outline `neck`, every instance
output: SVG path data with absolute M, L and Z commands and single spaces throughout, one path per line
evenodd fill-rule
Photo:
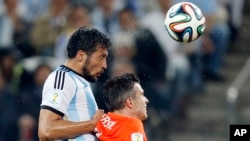
M 82 75 L 83 75 L 82 72 L 80 65 L 75 61 L 72 60 L 74 59 L 68 59 L 64 64 L 64 65 L 78 73 Z
M 132 114 L 129 110 L 129 109 L 124 108 L 124 109 L 113 111 L 115 112 L 111 112 L 113 113 L 124 116 L 134 118 L 134 114 Z

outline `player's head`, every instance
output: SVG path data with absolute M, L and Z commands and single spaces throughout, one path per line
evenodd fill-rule
M 83 26 L 73 33 L 69 40 L 67 47 L 68 57 L 69 59 L 76 58 L 76 60 L 80 62 L 79 65 L 81 65 L 82 72 L 81 73 L 85 78 L 86 79 L 91 82 L 95 82 L 107 67 L 107 63 L 106 61 L 108 54 L 108 50 L 110 47 L 110 41 L 108 37 L 102 33 L 95 29 L 91 27 Z
M 119 76 L 114 77 L 108 80 L 107 80 L 103 86 L 103 95 L 105 103 L 109 111 L 111 112 L 123 110 L 127 110 L 128 113 L 129 111 L 130 116 L 136 118 L 143 120 L 147 119 L 147 113 L 146 106 L 147 108 L 148 99 L 144 96 L 144 92 L 140 84 L 140 81 L 138 77 L 131 73 L 126 73 Z

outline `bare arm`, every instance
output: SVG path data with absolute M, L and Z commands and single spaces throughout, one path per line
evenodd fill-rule
M 103 114 L 104 113 L 103 110 L 98 110 L 95 114 L 91 120 L 79 122 L 74 122 L 63 120 L 62 117 L 53 112 L 49 110 L 43 109 L 42 108 L 40 112 L 39 123 L 39 127 L 38 132 L 40 140 L 41 141 L 48 141 L 52 140 L 69 138 L 73 138 L 80 135 L 91 132 L 93 131 L 97 123 Z

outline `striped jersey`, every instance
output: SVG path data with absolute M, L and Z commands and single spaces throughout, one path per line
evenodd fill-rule
M 66 120 L 76 122 L 90 120 L 98 108 L 92 91 L 89 82 L 85 79 L 78 73 L 71 69 L 63 65 L 61 65 L 54 71 L 50 74 L 45 82 L 43 89 L 41 108 L 43 109 L 47 109 L 61 116 Z M 96 137 L 92 134 L 84 134 L 68 141 L 96 141 Z

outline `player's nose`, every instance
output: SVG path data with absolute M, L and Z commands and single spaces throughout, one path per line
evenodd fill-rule
M 105 61 L 107 60 L 103 61 L 102 66 L 103 69 L 107 69 L 107 61 Z
M 149 103 L 149 101 L 147 97 L 145 97 L 145 102 L 148 103 Z

